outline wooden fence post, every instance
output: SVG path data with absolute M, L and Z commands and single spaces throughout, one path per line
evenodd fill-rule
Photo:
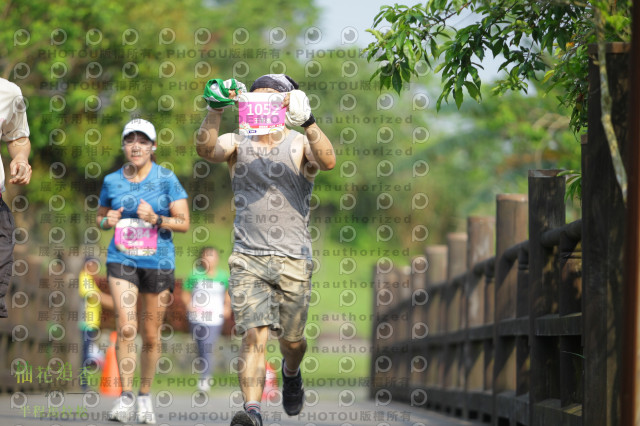
M 378 327 L 384 315 L 385 307 L 378 303 L 381 291 L 387 291 L 386 286 L 388 272 L 382 270 L 381 265 L 377 264 L 373 266 L 373 274 L 374 279 L 373 286 L 372 311 L 372 329 L 371 333 L 372 351 L 372 361 L 370 365 L 370 376 L 371 380 L 370 393 L 370 398 L 374 398 L 377 389 L 383 385 L 383 379 L 384 375 L 379 373 L 379 364 L 383 362 L 380 354 L 385 345 L 377 339 Z
M 446 332 L 456 331 L 462 328 L 463 320 L 463 313 L 464 309 L 462 295 L 464 289 L 462 285 L 452 285 L 453 279 L 465 273 L 467 269 L 467 233 L 457 232 L 447 234 L 448 249 L 447 272 L 447 279 L 449 286 L 447 293 L 447 307 Z
M 464 356 L 464 388 L 467 395 L 464 418 L 478 418 L 483 405 L 482 401 L 469 396 L 469 391 L 479 392 L 483 390 L 485 359 L 484 347 L 486 343 L 482 340 L 469 340 L 469 329 L 484 325 L 485 279 L 484 275 L 476 275 L 472 269 L 475 265 L 493 256 L 495 251 L 494 237 L 495 233 L 495 216 L 479 217 L 481 216 L 468 217 L 467 226 L 468 237 L 467 242 L 467 276 L 464 293 L 466 313 L 463 326 L 467 332 L 467 339 L 465 339 Z
M 405 265 L 400 268 L 400 273 L 398 298 L 395 304 L 403 307 L 398 311 L 397 308 L 392 318 L 392 322 L 394 329 L 394 334 L 399 334 L 395 344 L 398 353 L 397 358 L 399 362 L 396 372 L 396 382 L 403 392 L 397 392 L 399 397 L 406 401 L 410 401 L 411 362 L 412 360 L 412 325 L 411 304 L 412 282 L 412 270 L 411 266 Z
M 425 353 L 421 350 L 421 344 L 428 336 L 429 330 L 424 318 L 425 308 L 428 302 L 428 294 L 426 284 L 427 271 L 429 266 L 425 255 L 414 257 L 411 262 L 411 305 L 409 313 L 411 336 L 411 342 L 410 378 L 409 387 L 412 391 L 424 388 L 424 376 L 428 363 Z
M 426 272 L 426 286 L 428 293 L 429 300 L 426 306 L 426 318 L 425 322 L 429 330 L 430 337 L 436 336 L 444 331 L 440 319 L 440 309 L 441 293 L 436 286 L 443 283 L 446 278 L 447 268 L 447 246 L 443 245 L 433 245 L 425 247 L 425 256 L 429 265 Z M 442 345 L 432 345 L 427 352 L 427 360 L 426 381 L 429 392 L 427 404 L 428 408 L 435 408 L 439 407 L 442 401 L 441 396 L 444 383 L 441 379 L 445 373 L 442 364 Z
M 461 337 L 463 307 L 464 275 L 466 271 L 467 239 L 467 233 L 457 232 L 447 234 L 448 257 L 447 264 L 447 284 L 444 291 L 444 314 L 446 318 L 446 333 L 455 338 L 449 339 L 445 344 L 444 350 L 445 362 L 445 386 L 448 396 L 450 410 L 456 415 L 462 415 L 466 400 L 462 392 L 464 388 L 462 372 L 463 364 L 463 347 Z
M 558 313 L 559 275 L 557 247 L 547 248 L 542 243 L 543 232 L 565 225 L 565 206 L 564 202 L 565 178 L 558 175 L 559 170 L 530 170 L 529 175 L 529 196 L 530 200 L 529 217 L 529 239 L 530 324 L 531 370 L 535 373 L 531 376 L 529 398 L 530 426 L 543 424 L 542 417 L 537 415 L 536 404 L 548 398 L 560 398 L 559 348 L 557 336 L 537 336 L 536 331 L 536 320 L 545 315 Z
M 560 317 L 582 316 L 583 289 L 582 284 L 582 244 L 576 236 L 562 235 L 559 247 L 560 274 L 559 313 Z M 584 362 L 583 341 L 584 329 L 580 335 L 574 336 L 565 336 L 560 339 L 560 367 L 562 384 L 561 391 L 561 406 L 578 405 L 582 407 L 584 395 Z M 581 225 L 575 229 L 581 234 Z
M 429 292 L 429 296 L 427 324 L 432 334 L 437 334 L 445 331 L 445 325 L 440 317 L 440 307 L 442 296 L 439 291 L 434 292 L 433 287 L 444 282 L 447 276 L 447 246 L 443 245 L 433 245 L 425 248 L 425 255 L 429 266 L 426 272 L 426 286 Z
M 495 285 L 494 296 L 495 300 L 494 323 L 493 407 L 493 424 L 497 425 L 502 417 L 508 417 L 512 407 L 503 406 L 497 402 L 501 393 L 507 391 L 511 394 L 515 394 L 517 365 L 516 360 L 516 339 L 512 336 L 503 336 L 501 332 L 501 321 L 515 319 L 516 315 L 517 298 L 523 296 L 517 294 L 517 261 L 509 260 L 504 256 L 507 249 L 525 240 L 527 236 L 527 213 L 528 207 L 527 196 L 522 194 L 501 194 L 497 196 L 496 223 L 497 232 L 496 239 Z
M 486 265 L 484 273 L 484 292 L 484 324 L 491 327 L 491 337 L 483 340 L 484 365 L 483 368 L 483 390 L 491 395 L 491 401 L 490 414 L 485 411 L 485 415 L 490 417 L 494 414 L 493 399 L 493 391 L 495 355 L 495 349 L 493 332 L 494 326 L 494 322 L 495 276 L 495 256 L 491 265 Z
M 640 262 L 628 260 L 640 258 L 640 227 L 638 221 L 640 214 L 640 123 L 637 118 L 640 114 L 640 81 L 635 78 L 630 81 L 629 93 L 630 99 L 629 116 L 636 118 L 629 121 L 629 144 L 625 164 L 628 180 L 628 193 L 626 215 L 624 278 L 625 286 L 623 296 L 623 338 L 624 343 L 621 368 L 626 372 L 622 377 L 621 392 L 621 424 L 640 424 L 640 363 L 638 359 L 638 353 L 640 349 L 640 340 L 638 334 L 640 326 Z M 631 51 L 637 52 L 640 47 L 640 8 L 634 7 L 631 11 Z M 635 54 L 629 57 L 631 75 L 636 75 L 640 69 L 640 56 Z
M 476 216 L 468 218 L 468 240 L 467 269 L 470 273 L 474 265 L 493 256 L 495 252 L 495 244 L 494 240 L 495 228 L 495 217 L 491 216 L 484 217 Z M 465 290 L 467 302 L 467 311 L 465 327 L 472 327 L 484 324 L 484 282 L 475 278 L 473 274 L 469 273 L 468 278 L 467 285 Z
M 636 374 L 631 371 L 621 372 L 619 368 L 622 348 L 622 322 L 623 250 L 625 211 L 620 189 L 616 181 L 608 145 L 601 122 L 600 89 L 598 66 L 594 63 L 596 49 L 591 49 L 592 59 L 589 70 L 588 141 L 582 148 L 582 187 L 583 229 L 582 236 L 583 260 L 585 384 L 583 411 L 585 425 L 613 426 L 619 424 L 620 414 L 620 390 L 621 374 Z M 626 157 L 629 142 L 627 133 L 629 125 L 628 109 L 630 76 L 629 71 L 629 46 L 621 43 L 612 43 L 608 45 L 607 62 L 609 90 L 614 108 L 612 118 L 622 158 Z M 633 263 L 639 259 L 628 259 Z
M 531 367 L 530 362 L 530 342 L 529 338 L 530 328 L 528 319 L 530 311 L 529 302 L 530 273 L 529 252 L 529 245 L 527 242 L 526 246 L 521 248 L 518 254 L 517 289 L 518 297 L 516 309 L 516 317 L 522 319 L 527 323 L 526 332 L 516 337 L 516 395 L 521 403 L 517 409 L 517 417 L 520 419 L 529 419 L 528 409 L 529 405 L 529 398 L 525 395 L 529 392 Z

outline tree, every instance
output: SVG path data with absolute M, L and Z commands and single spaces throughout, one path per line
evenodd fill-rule
M 311 24 L 316 12 L 309 0 L 294 3 L 283 0 L 266 5 L 260 1 L 228 2 L 216 6 L 200 0 L 146 2 L 135 0 L 120 4 L 105 0 L 52 2 L 39 0 L 30 2 L 8 1 L 1 8 L 4 26 L 0 33 L 0 75 L 18 84 L 27 100 L 32 146 L 33 177 L 31 185 L 19 189 L 33 214 L 19 216 L 20 225 L 32 230 L 33 239 L 38 239 L 50 225 L 62 227 L 67 230 L 68 241 L 80 242 L 87 227 L 94 225 L 92 217 L 104 175 L 123 163 L 119 144 L 122 125 L 134 116 L 142 116 L 154 122 L 158 131 L 157 161 L 171 168 L 181 177 L 193 177 L 195 158 L 193 135 L 203 117 L 206 105 L 201 97 L 206 80 L 221 75 L 234 76 L 232 56 L 236 50 L 247 68 L 253 68 L 252 75 L 263 71 L 264 58 L 255 57 L 243 58 L 242 53 L 267 46 L 266 35 L 277 17 L 289 21 L 287 45 L 293 44 L 303 28 Z M 260 19 L 246 21 L 244 13 L 258 9 Z M 186 187 L 190 193 L 203 191 L 198 186 L 204 178 Z M 44 211 L 53 203 L 58 203 L 54 210 Z
M 439 121 L 452 121 L 447 132 L 436 136 L 421 154 L 433 166 L 429 178 L 429 196 L 432 202 L 430 212 L 426 220 L 431 226 L 435 240 L 444 242 L 447 231 L 467 229 L 466 217 L 472 215 L 495 215 L 495 194 L 508 193 L 527 193 L 528 169 L 574 169 L 580 166 L 580 147 L 569 128 L 569 121 L 566 110 L 558 110 L 553 97 L 540 95 L 528 96 L 515 92 L 507 93 L 501 98 L 490 96 L 486 87 L 486 97 L 482 103 L 464 103 L 458 112 L 454 106 L 444 106 L 439 115 Z
M 549 83 L 548 88 L 559 86 L 566 91 L 559 97 L 563 105 L 572 108 L 571 126 L 577 131 L 586 124 L 585 106 L 587 97 L 587 45 L 596 42 L 597 20 L 592 17 L 598 14 L 602 16 L 605 41 L 628 41 L 630 36 L 630 1 L 618 0 L 593 2 L 550 0 L 537 1 L 473 0 L 430 0 L 426 4 L 409 7 L 401 5 L 384 6 L 374 20 L 374 28 L 382 25 L 385 20 L 391 27 L 385 34 L 376 29 L 368 30 L 378 39 L 367 47 L 368 58 L 381 64 L 376 73 L 382 86 L 399 90 L 403 81 L 408 81 L 417 74 L 416 63 L 421 59 L 436 72 L 441 72 L 443 88 L 437 103 L 438 109 L 443 100 L 448 101 L 451 96 L 459 108 L 463 101 L 463 87 L 470 97 L 479 101 L 481 84 L 478 72 L 486 52 L 491 52 L 494 58 L 502 57 L 500 69 L 506 72 L 494 85 L 493 92 L 501 94 L 508 90 L 527 92 L 529 80 L 540 79 L 544 70 L 543 82 Z M 476 21 L 460 29 L 453 28 L 451 19 L 464 13 L 473 13 Z
M 529 80 L 542 79 L 548 89 L 559 87 L 561 92 L 558 98 L 561 105 L 571 109 L 571 128 L 577 132 L 586 125 L 588 46 L 597 42 L 601 78 L 603 121 L 619 183 L 626 199 L 626 177 L 611 124 L 606 76 L 605 42 L 628 41 L 630 37 L 630 14 L 631 0 L 583 1 L 578 0 L 429 0 L 426 4 L 409 7 L 401 5 L 384 6 L 375 18 L 371 32 L 377 39 L 367 47 L 368 59 L 379 63 L 379 68 L 371 78 L 379 77 L 381 86 L 400 90 L 402 84 L 418 74 L 416 67 L 421 60 L 429 67 L 442 74 L 442 90 L 436 104 L 439 109 L 443 100 L 448 102 L 451 96 L 459 108 L 463 101 L 465 89 L 470 98 L 481 101 L 481 80 L 478 74 L 485 52 L 491 52 L 494 58 L 502 57 L 500 69 L 506 72 L 494 85 L 493 92 L 499 94 L 510 90 L 527 92 Z M 464 12 L 478 18 L 473 23 L 456 30 L 450 21 Z M 391 26 L 384 33 L 374 28 L 383 25 L 383 20 Z

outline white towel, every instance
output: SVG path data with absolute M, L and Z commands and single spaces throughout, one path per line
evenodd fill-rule
M 300 126 L 310 118 L 311 110 L 308 98 L 304 92 L 300 90 L 292 90 L 289 94 L 289 106 L 286 115 L 286 122 L 287 126 L 292 127 Z

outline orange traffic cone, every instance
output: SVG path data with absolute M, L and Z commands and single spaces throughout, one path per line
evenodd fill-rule
M 262 399 L 273 403 L 277 399 L 279 395 L 278 390 L 278 384 L 276 372 L 268 361 L 266 364 L 266 370 L 265 385 L 263 391 Z
M 110 344 L 107 350 L 99 388 L 100 394 L 111 396 L 120 396 L 121 392 L 122 392 L 118 366 L 116 355 L 116 350 L 115 346 L 117 338 L 117 332 L 113 331 L 110 336 Z

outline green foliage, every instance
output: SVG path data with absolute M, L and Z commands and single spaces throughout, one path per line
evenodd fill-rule
M 575 168 L 577 145 L 567 129 L 566 110 L 557 111 L 552 98 L 506 93 L 507 104 L 491 99 L 472 65 L 464 79 L 457 74 L 449 88 L 461 111 L 437 102 L 442 114 L 434 121 L 431 75 L 422 80 L 428 88 L 407 89 L 404 83 L 424 65 L 437 66 L 439 62 L 415 49 L 424 38 L 424 10 L 417 8 L 397 9 L 388 18 L 414 27 L 388 46 L 394 61 L 404 54 L 404 65 L 381 65 L 379 83 L 366 80 L 377 69 L 354 50 L 340 50 L 341 57 L 316 55 L 311 47 L 302 45 L 300 36 L 318 15 L 310 0 L 266 2 L 255 1 L 177 2 L 158 0 L 152 4 L 136 0 L 124 6 L 104 0 L 89 3 L 70 0 L 53 5 L 46 1 L 12 2 L 3 10 L 4 25 L 0 33 L 0 73 L 20 85 L 29 102 L 29 123 L 32 130 L 34 179 L 24 191 L 30 202 L 29 214 L 15 215 L 34 237 L 29 246 L 30 255 L 56 256 L 56 247 L 45 253 L 48 232 L 57 225 L 68 232 L 64 250 L 80 242 L 95 213 L 84 203 L 99 193 L 103 176 L 121 165 L 120 134 L 123 124 L 136 114 L 151 119 L 161 132 L 157 160 L 173 168 L 190 195 L 192 223 L 189 233 L 175 235 L 177 277 L 188 275 L 200 244 L 215 244 L 221 249 L 223 262 L 231 245 L 234 213 L 228 168 L 223 164 L 209 164 L 205 178 L 195 174 L 206 168 L 194 151 L 193 136 L 204 116 L 203 85 L 208 79 L 236 77 L 248 84 L 266 72 L 285 72 L 295 78 L 312 98 L 315 117 L 336 148 L 338 164 L 332 172 L 322 172 L 316 177 L 311 220 L 313 247 L 321 264 L 313 279 L 319 298 L 311 313 L 352 312 L 359 337 L 367 337 L 371 302 L 371 270 L 380 258 L 390 258 L 397 266 L 408 263 L 408 255 L 421 253 L 425 244 L 445 241 L 446 232 L 463 229 L 467 214 L 494 214 L 495 193 L 524 191 L 528 167 Z M 425 47 L 450 57 L 451 66 L 445 72 L 453 74 L 457 61 L 467 61 L 454 53 L 463 43 L 442 45 L 433 37 Z M 343 281 L 356 285 L 357 303 L 342 307 L 340 296 Z M 237 113 L 230 109 L 223 114 L 222 133 L 237 129 Z M 269 30 L 282 26 L 288 37 L 276 46 L 268 41 Z M 62 195 L 67 203 L 61 212 L 48 211 L 49 200 L 56 195 Z M 171 78 L 159 76 L 159 67 L 167 60 L 176 67 Z M 211 204 L 204 210 L 193 208 L 196 195 L 205 194 Z M 87 77 L 87 68 L 94 61 L 102 67 L 101 77 Z M 22 62 L 30 66 L 30 76 L 17 79 L 16 66 Z M 489 98 L 480 105 L 461 105 L 465 92 L 475 99 Z M 59 45 L 51 35 L 58 28 L 65 29 L 67 40 Z M 158 41 L 164 29 L 172 30 L 176 39 L 165 44 Z M 176 106 L 166 111 L 157 107 L 171 95 Z M 96 245 L 104 249 L 113 235 L 105 231 Z M 102 101 L 97 111 L 85 108 L 86 99 Z M 101 30 L 102 41 L 86 40 L 92 29 Z M 342 260 L 354 261 L 353 273 L 342 272 Z M 136 63 L 138 74 L 130 78 L 125 73 L 131 63 Z M 14 46 L 14 40 L 24 28 L 30 36 Z M 206 243 L 194 238 L 202 230 L 210 232 Z M 137 42 L 128 45 L 129 29 L 137 31 Z M 197 30 L 204 29 L 205 41 L 196 44 Z M 446 2 L 429 2 L 431 14 Z M 440 37 L 451 36 L 450 29 L 443 23 Z M 467 31 L 467 41 L 476 43 L 476 34 Z M 57 77 L 55 71 L 67 67 L 65 76 Z M 414 231 L 427 229 L 429 238 Z M 414 101 L 423 95 L 426 105 Z M 127 107 L 134 98 L 138 108 Z
M 301 45 L 300 36 L 318 15 L 309 1 L 268 3 L 219 1 L 205 4 L 195 0 L 178 3 L 162 0 L 152 5 L 141 1 L 130 2 L 126 8 L 105 0 L 89 3 L 69 0 L 65 6 L 36 1 L 28 11 L 17 1 L 5 8 L 5 29 L 0 32 L 0 73 L 19 84 L 29 102 L 29 123 L 32 131 L 34 178 L 23 194 L 29 197 L 31 215 L 17 215 L 39 245 L 45 246 L 49 230 L 58 225 L 67 231 L 66 246 L 77 245 L 88 227 L 94 226 L 91 199 L 98 194 L 105 174 L 121 166 L 120 135 L 123 124 L 136 114 L 153 120 L 160 133 L 157 161 L 174 169 L 189 194 L 191 207 L 197 194 L 207 195 L 210 205 L 204 212 L 192 207 L 192 226 L 188 234 L 175 234 L 178 276 L 189 273 L 197 247 L 195 233 L 207 228 L 210 242 L 228 250 L 231 244 L 233 216 L 231 188 L 227 166 L 210 164 L 206 178 L 195 175 L 205 167 L 194 151 L 193 136 L 204 116 L 203 85 L 209 78 L 236 77 L 246 83 L 267 72 L 286 72 L 298 80 L 303 90 L 312 96 L 314 116 L 337 150 L 338 164 L 333 171 L 320 173 L 316 179 L 311 220 L 313 244 L 324 264 L 315 279 L 328 282 L 350 277 L 359 283 L 368 280 L 370 268 L 389 248 L 419 254 L 424 244 L 443 241 L 446 233 L 457 229 L 466 214 L 490 213 L 496 192 L 521 190 L 528 166 L 578 168 L 576 164 L 561 164 L 564 159 L 574 155 L 563 124 L 550 104 L 550 98 L 508 96 L 509 106 L 491 102 L 453 114 L 444 104 L 437 123 L 431 117 L 432 106 L 415 106 L 416 95 L 436 103 L 430 89 L 419 88 L 409 91 L 395 79 L 397 95 L 366 79 L 377 70 L 354 50 L 340 50 L 341 57 L 314 55 L 313 49 Z M 417 29 L 391 48 L 393 54 L 400 49 L 408 56 L 404 76 L 432 59 L 409 49 L 422 36 Z M 480 99 L 489 89 L 472 81 L 461 80 L 458 100 L 465 91 Z M 353 257 L 359 266 L 352 276 L 336 276 L 344 257 Z M 274 46 L 269 42 L 268 32 L 285 22 L 286 41 Z M 237 129 L 237 113 L 229 109 L 223 116 L 222 133 Z M 62 195 L 66 201 L 64 209 L 54 213 L 47 208 L 54 195 Z M 389 19 L 414 24 L 425 20 L 416 8 L 412 14 Z M 167 79 L 158 73 L 165 60 L 175 65 L 175 74 Z M 87 68 L 95 61 L 103 68 L 100 77 L 87 77 Z M 17 78 L 16 66 L 24 61 L 31 69 L 29 77 Z M 176 39 L 165 43 L 160 41 L 164 29 L 171 29 Z M 31 35 L 13 46 L 18 29 L 25 29 Z M 102 101 L 96 112 L 84 107 L 88 99 Z M 51 35 L 58 27 L 66 31 L 66 41 L 60 41 Z M 334 255 L 332 249 L 357 250 L 357 255 Z M 323 299 L 327 309 L 339 302 L 336 295 Z M 173 108 L 157 108 L 170 95 L 175 104 Z M 123 70 L 135 63 L 138 74 L 130 78 Z M 105 248 L 112 234 L 104 232 L 98 246 Z M 196 44 L 197 30 L 206 29 L 204 42 Z M 406 261 L 406 254 L 388 255 L 396 262 Z M 129 44 L 131 28 L 137 32 L 137 42 Z M 101 41 L 91 38 L 94 28 L 102 33 Z M 67 68 L 65 76 L 56 77 L 56 69 Z M 138 108 L 127 108 L 133 97 Z M 423 80 L 430 88 L 434 82 L 428 77 Z M 428 195 L 429 202 L 417 202 Z M 344 103 L 353 99 L 353 108 Z
M 192 209 L 192 226 L 188 234 L 175 234 L 178 275 L 188 274 L 193 264 L 194 234 L 200 227 L 209 230 L 210 240 L 224 250 L 231 246 L 234 214 L 229 174 L 226 165 L 206 164 L 195 154 L 193 136 L 204 116 L 203 85 L 210 78 L 235 77 L 247 84 L 266 72 L 287 72 L 312 97 L 314 114 L 338 153 L 338 166 L 331 172 L 321 173 L 316 177 L 312 221 L 315 248 L 335 247 L 336 242 L 349 248 L 373 250 L 382 247 L 420 251 L 423 241 L 411 239 L 412 228 L 424 224 L 423 211 L 410 209 L 413 194 L 427 191 L 427 179 L 413 175 L 413 163 L 422 159 L 425 144 L 413 141 L 415 128 L 429 128 L 427 107 L 412 108 L 413 93 L 405 90 L 399 95 L 380 91 L 377 84 L 366 81 L 375 68 L 360 56 L 358 49 L 340 50 L 341 56 L 319 55 L 313 45 L 303 45 L 301 35 L 314 24 L 317 13 L 311 1 L 245 2 L 188 0 L 180 3 L 164 0 L 151 4 L 136 0 L 124 6 L 101 0 L 91 3 L 70 0 L 53 5 L 38 0 L 29 8 L 18 2 L 11 2 L 5 10 L 4 29 L 0 31 L 0 73 L 18 84 L 28 100 L 34 176 L 31 185 L 19 189 L 29 199 L 31 215 L 18 215 L 20 225 L 30 230 L 35 247 L 41 247 L 40 256 L 60 253 L 45 243 L 49 231 L 58 225 L 66 230 L 66 249 L 80 244 L 88 227 L 95 226 L 93 206 L 104 176 L 122 165 L 124 158 L 119 147 L 122 125 L 134 115 L 151 119 L 159 132 L 157 162 L 173 169 L 187 190 L 191 207 L 199 193 L 208 196 L 209 206 L 206 210 Z M 403 217 L 402 223 L 391 223 L 394 235 L 386 242 L 375 236 L 387 218 Z M 222 133 L 237 130 L 237 112 L 230 109 L 223 114 Z M 49 201 L 59 194 L 67 202 L 61 211 L 48 211 Z M 283 42 L 271 44 L 268 33 L 278 27 L 287 34 Z M 383 192 L 393 196 L 393 205 L 386 209 L 378 206 L 378 195 Z M 368 277 L 377 254 L 358 262 L 363 265 L 362 276 Z M 99 77 L 86 75 L 93 61 L 103 69 Z M 172 77 L 163 77 L 160 67 L 166 62 L 175 69 Z M 335 272 L 341 257 L 329 256 L 327 270 Z M 21 62 L 30 66 L 30 74 L 23 78 L 16 71 Z M 105 232 L 97 245 L 105 249 L 112 234 Z M 345 225 L 355 237 L 352 241 L 340 234 Z M 380 165 L 392 167 L 393 173 L 386 175 L 378 172 Z M 380 99 L 391 99 L 392 107 L 378 106 Z M 342 105 L 348 97 L 354 100 L 353 108 Z M 126 73 L 134 68 L 138 71 L 134 78 Z M 166 101 L 174 108 L 158 108 Z M 200 29 L 204 30 L 203 42 L 198 41 Z M 207 177 L 195 176 L 208 168 Z M 352 209 L 345 201 L 356 200 Z
M 87 226 L 93 226 L 95 198 L 105 174 L 121 166 L 124 160 L 120 150 L 120 133 L 123 125 L 133 117 L 141 116 L 152 121 L 158 132 L 157 162 L 176 171 L 191 194 L 204 192 L 205 180 L 193 182 L 194 164 L 199 160 L 195 154 L 193 135 L 205 114 L 202 96 L 204 84 L 210 77 L 233 76 L 235 63 L 242 62 L 245 81 L 270 71 L 264 64 L 266 57 L 244 57 L 244 51 L 268 51 L 267 32 L 281 19 L 289 20 L 287 41 L 281 47 L 294 45 L 303 28 L 309 26 L 317 14 L 310 0 L 295 2 L 280 1 L 267 4 L 256 1 L 226 3 L 213 7 L 200 0 L 146 2 L 133 0 L 124 4 L 103 0 L 92 1 L 68 0 L 63 2 L 9 2 L 3 8 L 3 28 L 0 32 L 0 75 L 19 84 L 28 102 L 28 118 L 31 131 L 33 176 L 30 186 L 15 189 L 24 192 L 34 210 L 46 207 L 56 195 L 65 199 L 64 208 L 42 215 L 22 215 L 20 224 L 33 230 L 34 240 L 46 234 L 47 224 L 57 224 L 67 229 L 68 242 L 81 240 Z M 226 170 L 214 170 L 223 178 L 228 179 Z M 257 19 L 244 19 L 250 11 Z M 42 223 L 46 232 L 39 232 Z M 226 122 L 233 121 L 229 113 Z
M 401 5 L 384 6 L 375 18 L 371 32 L 377 39 L 367 47 L 368 59 L 378 63 L 379 67 L 372 77 L 378 76 L 381 86 L 396 89 L 416 75 L 413 65 L 416 60 L 423 59 L 429 67 L 442 74 L 442 89 L 436 105 L 439 110 L 443 100 L 447 102 L 452 97 L 459 109 L 464 98 L 464 92 L 477 101 L 481 99 L 481 81 L 478 75 L 485 52 L 491 52 L 494 58 L 500 58 L 502 75 L 493 87 L 492 93 L 502 94 L 509 90 L 527 92 L 530 81 L 542 78 L 548 89 L 559 87 L 558 100 L 562 106 L 571 110 L 571 127 L 575 132 L 586 125 L 588 45 L 596 41 L 592 16 L 596 7 L 602 11 L 606 24 L 605 41 L 629 41 L 631 0 L 623 1 L 612 0 L 594 2 L 545 0 L 541 1 L 471 0 L 430 0 L 426 4 L 409 7 Z M 450 22 L 464 12 L 478 18 L 472 23 L 456 30 Z M 382 25 L 384 20 L 390 24 L 390 29 L 383 33 L 375 28 Z
M 558 174 L 558 176 L 567 176 L 566 185 L 565 201 L 573 200 L 574 199 L 581 200 L 582 181 L 581 183 L 582 173 L 577 170 L 566 170 Z
M 570 129 L 566 110 L 558 107 L 553 97 L 540 95 L 536 96 L 508 93 L 499 99 L 484 93 L 485 97 L 483 103 L 465 103 L 459 112 L 455 106 L 444 105 L 439 115 L 441 132 L 433 135 L 422 156 L 433 166 L 429 178 L 430 210 L 426 219 L 433 230 L 432 236 L 435 241 L 445 241 L 446 232 L 466 230 L 466 220 L 468 215 L 495 215 L 495 195 L 502 193 L 526 193 L 528 169 L 574 169 L 580 167 L 580 147 Z

